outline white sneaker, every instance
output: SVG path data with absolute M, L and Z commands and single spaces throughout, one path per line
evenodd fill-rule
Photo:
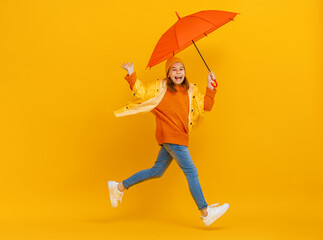
M 228 210 L 230 204 L 226 203 L 221 206 L 215 207 L 220 203 L 216 203 L 209 206 L 207 208 L 208 215 L 205 217 L 203 217 L 201 216 L 203 223 L 207 226 L 209 226 L 211 224 L 220 217 Z
M 108 181 L 109 192 L 111 204 L 113 208 L 116 208 L 118 205 L 118 201 L 122 202 L 122 197 L 124 194 L 124 192 L 119 191 L 117 188 L 118 183 L 115 181 Z

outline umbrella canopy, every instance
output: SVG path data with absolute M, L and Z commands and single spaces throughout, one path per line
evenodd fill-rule
M 238 13 L 224 11 L 214 10 L 209 10 L 205 11 L 202 11 L 180 18 L 176 12 L 178 18 L 177 22 L 166 31 L 159 40 L 155 47 L 149 62 L 146 68 L 152 67 L 178 53 L 192 44 L 207 35 L 228 22 L 232 21 Z

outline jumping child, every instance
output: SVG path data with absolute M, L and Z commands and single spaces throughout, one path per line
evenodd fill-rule
M 183 171 L 188 182 L 190 192 L 197 206 L 201 213 L 201 218 L 204 224 L 208 226 L 224 214 L 229 208 L 228 202 L 221 206 L 217 206 L 219 203 L 208 205 L 205 200 L 200 184 L 197 170 L 193 162 L 188 149 L 189 134 L 194 126 L 198 123 L 205 114 L 205 111 L 211 111 L 214 103 L 214 97 L 216 93 L 216 89 L 213 84 L 216 78 L 212 71 L 209 72 L 207 80 L 208 82 L 205 94 L 200 93 L 196 85 L 188 82 L 183 61 L 175 56 L 167 60 L 165 68 L 166 78 L 162 80 L 158 80 L 147 87 L 136 77 L 133 63 L 123 63 L 121 67 L 129 72 L 125 78 L 129 83 L 132 93 L 136 100 L 124 107 L 114 112 L 117 117 L 125 116 L 145 112 L 152 112 L 156 117 L 156 139 L 160 148 L 157 159 L 153 167 L 138 172 L 126 179 L 120 182 L 112 181 L 108 181 L 110 200 L 113 208 L 117 207 L 122 201 L 125 189 L 128 189 L 134 185 L 144 181 L 162 176 L 174 158 Z

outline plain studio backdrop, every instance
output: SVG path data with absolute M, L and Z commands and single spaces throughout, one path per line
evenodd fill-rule
M 323 5 L 321 0 L 283 1 L 276 0 L 178 1 L 125 1 L 83 0 L 75 1 L 8 0 L 0 2 L 0 102 L 1 106 L 0 229 L 0 239 L 109 239 L 115 237 L 122 239 L 185 239 L 202 237 L 206 239 L 322 239 L 323 189 L 322 165 L 323 121 L 322 55 L 323 29 L 322 15 Z M 159 147 L 155 139 L 155 119 L 152 113 L 119 118 L 114 117 L 113 111 L 123 107 L 132 98 L 129 86 L 124 77 L 126 73 L 120 66 L 125 61 L 134 62 L 138 78 L 146 83 L 164 77 L 164 62 L 149 70 L 145 70 L 153 49 L 161 35 L 177 20 L 175 10 L 182 16 L 208 9 L 239 12 L 235 19 L 196 43 L 216 77 L 219 85 L 212 111 L 208 113 L 201 126 L 195 129 L 190 136 L 189 150 L 198 170 L 202 188 L 208 204 L 229 202 L 230 210 L 209 228 L 203 227 L 198 210 L 189 192 L 188 184 L 182 171 L 174 160 L 162 178 L 144 182 L 126 191 L 122 205 L 112 210 L 108 196 L 107 180 L 121 181 L 140 170 L 152 167 L 157 157 Z M 197 84 L 201 91 L 205 92 L 208 71 L 192 45 L 176 56 L 184 60 L 189 81 Z

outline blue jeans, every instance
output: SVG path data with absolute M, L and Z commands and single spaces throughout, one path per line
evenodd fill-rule
M 159 152 L 158 157 L 153 167 L 148 169 L 143 170 L 136 173 L 127 179 L 121 182 L 126 189 L 138 183 L 151 179 L 161 177 L 169 166 L 174 158 L 183 171 L 187 179 L 191 194 L 200 211 L 208 206 L 206 202 L 199 182 L 198 173 L 196 168 L 193 162 L 189 152 L 187 146 L 179 145 L 175 144 L 165 143 L 162 144 Z

